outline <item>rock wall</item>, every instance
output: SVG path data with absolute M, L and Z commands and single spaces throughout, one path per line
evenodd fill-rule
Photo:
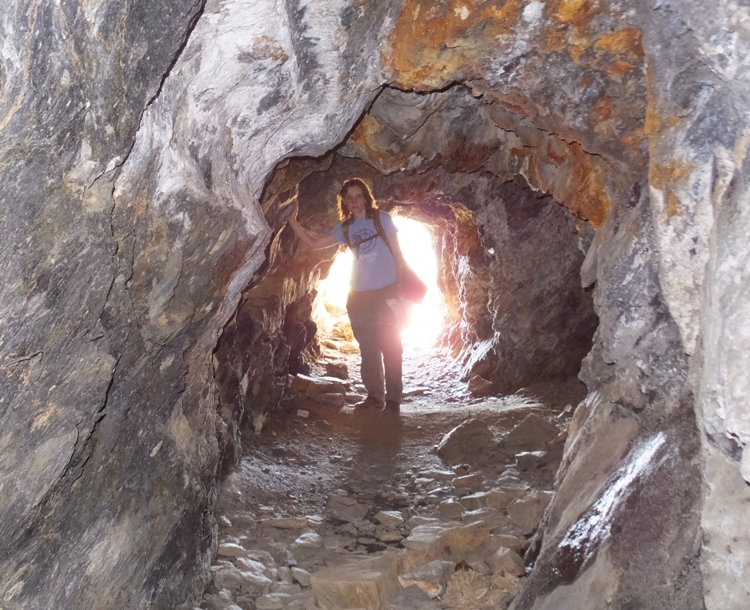
M 198 592 L 196 570 L 200 556 L 206 557 L 210 525 L 204 520 L 217 444 L 205 445 L 203 459 L 194 459 L 188 438 L 178 447 L 173 441 L 192 416 L 195 427 L 213 428 L 212 413 L 185 402 L 184 373 L 189 367 L 197 377 L 210 372 L 187 353 L 197 334 L 186 334 L 149 352 L 143 349 L 135 310 L 125 288 L 134 278 L 121 267 L 115 207 L 112 193 L 119 169 L 132 147 L 142 113 L 154 97 L 202 10 L 196 2 L 10 2 L 3 3 L 0 117 L 0 207 L 2 283 L 0 311 L 0 607 L 11 609 L 138 607 L 181 586 L 180 598 Z
M 319 157 L 350 136 L 340 154 L 365 160 L 381 173 L 442 171 L 475 176 L 481 170 L 505 181 L 517 176 L 597 229 L 583 268 L 583 285 L 592 287 L 600 325 L 582 374 L 591 394 L 577 410 L 555 496 L 536 546 L 534 582 L 516 602 L 516 608 L 581 607 L 582 598 L 611 608 L 746 608 L 750 549 L 741 535 L 750 479 L 748 395 L 748 203 L 748 7 L 721 0 L 708 11 L 699 2 L 576 0 L 487 2 L 244 0 L 23 3 L 11 0 L 3 5 L 0 83 L 0 259 L 3 267 L 0 304 L 0 604 L 5 608 L 187 608 L 198 591 L 213 541 L 211 509 L 219 473 L 236 447 L 242 416 L 261 426 L 283 366 L 265 368 L 257 396 L 245 394 L 238 411 L 223 408 L 258 363 L 248 359 L 231 379 L 215 372 L 213 355 L 226 322 L 248 319 L 280 346 L 288 305 L 301 302 L 317 272 L 311 263 L 275 292 L 267 261 L 283 245 L 283 192 L 259 205 L 274 166 L 291 157 Z M 236 309 L 246 286 L 281 298 L 271 309 Z M 364 114 L 384 84 L 423 96 L 416 106 L 392 89 Z M 476 217 L 500 214 L 481 205 Z
M 200 595 L 213 541 L 212 509 L 222 455 L 232 449 L 233 413 L 221 420 L 212 356 L 222 328 L 234 313 L 242 291 L 262 264 L 272 232 L 257 202 L 271 169 L 286 155 L 320 154 L 345 136 L 383 79 L 374 52 L 398 7 L 353 8 L 344 2 L 319 5 L 291 0 L 279 6 L 274 2 L 224 2 L 32 3 L 4 3 L 0 126 L 2 181 L 2 373 L 0 605 L 4 608 L 187 608 Z
M 750 571 L 750 545 L 736 533 L 750 497 L 750 441 L 749 378 L 746 372 L 750 357 L 750 311 L 747 298 L 749 284 L 747 235 L 750 230 L 748 176 L 750 65 L 747 58 L 747 35 L 750 30 L 750 13 L 745 5 L 720 1 L 708 15 L 700 15 L 698 5 L 690 2 L 678 9 L 670 4 L 654 6 L 644 27 L 646 47 L 655 58 L 648 73 L 651 91 L 647 127 L 650 136 L 649 197 L 655 236 L 659 278 L 668 308 L 677 325 L 686 353 L 690 355 L 689 386 L 694 393 L 702 444 L 702 471 L 705 496 L 701 522 L 703 533 L 701 559 L 706 607 L 710 610 L 722 608 L 744 608 L 750 601 L 750 583 L 739 575 Z

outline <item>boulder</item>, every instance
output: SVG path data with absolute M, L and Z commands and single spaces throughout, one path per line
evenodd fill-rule
M 446 434 L 436 448 L 437 454 L 449 464 L 459 464 L 466 461 L 470 462 L 485 450 L 495 444 L 494 436 L 483 420 L 472 418 L 462 423 Z
M 320 394 L 327 394 L 336 393 L 342 395 L 346 393 L 346 389 L 344 385 L 338 381 L 315 378 L 306 375 L 298 374 L 292 378 L 291 387 L 292 391 L 296 394 L 311 397 Z
M 220 544 L 217 550 L 217 557 L 245 557 L 248 553 L 246 549 L 240 545 L 235 543 L 231 543 L 227 542 L 227 543 Z
M 513 550 L 505 547 L 501 547 L 489 558 L 488 562 L 494 573 L 503 576 L 511 575 L 517 577 L 523 576 L 524 572 L 524 565 L 523 560 L 520 555 Z
M 474 553 L 481 553 L 489 545 L 490 535 L 487 525 L 482 521 L 468 525 L 455 527 L 444 523 L 438 523 L 419 526 L 414 528 L 408 538 L 404 541 L 404 545 L 407 549 L 425 551 L 434 555 L 459 560 Z
M 369 510 L 368 506 L 359 503 L 352 497 L 335 494 L 330 497 L 326 507 L 328 513 L 337 520 L 353 523 L 362 520 Z
M 331 377 L 335 377 L 344 380 L 348 379 L 349 377 L 348 367 L 346 363 L 340 362 L 326 362 L 326 375 Z
M 557 426 L 534 414 L 530 414 L 519 424 L 515 427 L 498 443 L 498 447 L 504 455 L 512 456 L 525 451 L 540 451 L 546 448 L 547 443 L 557 438 L 560 432 Z
M 509 504 L 507 510 L 512 522 L 526 534 L 532 533 L 538 526 L 544 513 L 552 498 L 553 492 L 531 492 L 523 498 L 515 500 Z
M 399 581 L 403 587 L 407 587 L 411 585 L 416 585 L 430 597 L 433 598 L 440 596 L 444 591 L 448 580 L 455 569 L 455 563 L 451 561 L 438 560 L 434 560 L 425 564 L 414 570 L 399 576 Z
M 440 503 L 437 510 L 438 515 L 442 519 L 459 519 L 464 511 L 465 509 L 462 504 L 454 500 L 447 500 Z
M 404 523 L 404 519 L 400 511 L 381 511 L 375 515 L 375 519 L 382 524 L 387 527 L 393 528 Z
M 213 582 L 218 589 L 228 589 L 232 594 L 245 593 L 255 596 L 260 596 L 266 588 L 270 587 L 273 581 L 263 574 L 262 570 L 241 570 L 232 566 L 223 566 L 214 572 L 213 577 Z
M 311 575 L 311 584 L 318 606 L 323 610 L 355 609 L 372 610 L 383 610 L 386 606 L 387 598 L 401 589 L 398 579 L 396 555 L 389 553 L 384 555 L 353 562 L 340 566 L 325 568 Z

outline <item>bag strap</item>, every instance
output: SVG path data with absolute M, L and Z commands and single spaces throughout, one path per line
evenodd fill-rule
M 380 216 L 380 209 L 373 209 L 373 221 L 377 232 L 383 241 L 392 253 L 391 247 L 387 236 L 384 230 Z
M 351 219 L 349 219 L 342 224 L 342 232 L 345 243 L 354 253 L 358 258 L 358 251 L 360 245 L 379 236 L 388 248 L 395 261 L 395 257 L 389 241 L 382 224 L 380 217 L 380 210 L 376 208 L 372 210 L 373 212 L 372 219 L 377 233 L 366 238 L 354 244 L 351 243 L 349 232 L 349 226 L 351 223 Z

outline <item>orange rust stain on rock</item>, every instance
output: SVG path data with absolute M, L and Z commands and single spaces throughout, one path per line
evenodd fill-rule
M 665 130 L 675 126 L 680 123 L 682 119 L 674 115 L 666 117 L 662 116 L 651 99 L 651 95 L 647 95 L 648 99 L 647 104 L 644 128 L 645 135 L 652 136 L 659 134 Z
M 606 65 L 605 69 L 606 73 L 614 79 L 619 81 L 621 77 L 634 68 L 635 66 L 625 61 L 616 61 L 610 63 Z
M 613 117 L 614 99 L 607 95 L 604 95 L 596 104 L 593 110 L 593 118 L 597 121 L 609 120 Z
M 618 56 L 627 55 L 632 55 L 638 58 L 643 58 L 644 54 L 641 42 L 641 34 L 639 30 L 627 27 L 610 34 L 605 34 L 598 38 L 594 45 L 596 49 L 608 52 Z
M 552 27 L 545 27 L 543 30 L 543 34 L 540 38 L 539 44 L 542 51 L 547 54 L 561 52 L 568 47 L 568 37 L 567 28 L 563 26 L 557 25 Z
M 573 143 L 568 147 L 573 161 L 567 183 L 567 192 L 563 203 L 569 207 L 573 213 L 588 220 L 596 228 L 602 226 L 609 212 L 610 206 L 610 201 L 604 186 L 604 178 L 601 174 L 601 169 L 592 163 L 592 159 L 578 143 Z
M 632 149 L 638 148 L 645 137 L 644 129 L 638 128 L 623 136 L 621 139 L 624 145 Z
M 477 0 L 449 0 L 440 4 L 430 0 L 406 0 L 404 8 L 390 37 L 390 50 L 382 54 L 383 65 L 396 73 L 396 85 L 420 89 L 435 87 L 457 79 L 467 68 L 477 56 L 487 54 L 497 42 L 496 37 L 502 33 L 513 34 L 513 26 L 522 13 L 517 0 L 507 0 L 501 7 L 493 6 L 479 8 Z
M 496 6 L 492 3 L 487 7 L 483 8 L 481 12 L 482 19 L 488 24 L 488 30 L 485 34 L 485 38 L 490 39 L 502 34 L 510 34 L 515 33 L 513 27 L 518 21 L 522 13 L 523 7 L 519 5 L 518 0 L 508 0 L 500 7 Z
M 654 136 L 680 123 L 682 119 L 674 115 L 665 117 L 658 108 L 657 94 L 659 90 L 659 86 L 655 81 L 655 75 L 653 67 L 649 67 L 646 72 L 646 96 L 647 100 L 646 109 L 646 114 L 644 126 L 644 132 L 646 136 Z
M 665 192 L 665 197 L 667 217 L 671 218 L 682 213 L 683 207 L 678 197 L 674 192 L 678 184 L 691 174 L 694 168 L 693 164 L 674 161 L 666 165 L 662 165 L 652 161 L 649 167 L 649 184 L 655 188 Z
M 587 26 L 591 21 L 596 13 L 599 12 L 598 2 L 589 0 L 557 0 L 547 3 L 553 7 L 550 14 L 559 21 L 565 23 L 569 23 L 578 26 Z
M 574 21 L 576 16 L 581 12 L 585 10 L 589 3 L 589 0 L 557 0 L 559 1 L 551 4 L 556 5 L 556 9 L 553 14 L 558 20 L 568 23 Z
M 567 160 L 567 152 L 560 140 L 550 139 L 547 144 L 546 151 L 547 157 L 556 164 L 560 165 Z
M 350 138 L 353 144 L 358 147 L 369 152 L 369 156 L 377 163 L 383 163 L 390 164 L 392 161 L 392 153 L 374 145 L 374 138 L 384 127 L 370 114 L 364 116 L 353 132 Z

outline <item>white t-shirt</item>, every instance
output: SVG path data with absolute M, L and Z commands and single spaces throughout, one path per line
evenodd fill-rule
M 360 220 L 355 220 L 349 226 L 349 239 L 355 256 L 350 283 L 351 289 L 357 292 L 367 290 L 376 290 L 394 283 L 398 280 L 395 262 L 389 248 L 379 236 L 364 242 L 357 249 L 356 244 L 367 238 L 378 234 L 373 220 L 367 218 Z M 380 210 L 380 218 L 385 234 L 389 238 L 396 234 L 397 230 L 390 215 Z M 346 244 L 344 239 L 342 225 L 338 225 L 331 231 L 331 235 L 341 244 Z

